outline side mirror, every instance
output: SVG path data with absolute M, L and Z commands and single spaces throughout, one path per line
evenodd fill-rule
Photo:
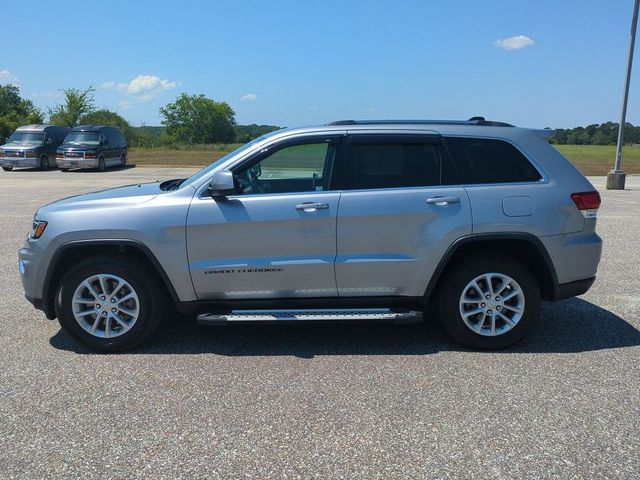
M 51 144 L 53 143 L 53 139 L 50 137 L 49 136 L 46 140 L 46 144 Z
M 232 172 L 224 170 L 215 172 L 209 184 L 209 192 L 211 197 L 215 199 L 221 199 L 236 192 L 235 185 Z

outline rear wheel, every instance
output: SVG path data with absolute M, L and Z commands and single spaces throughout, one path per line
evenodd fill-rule
M 50 165 L 49 162 L 48 156 L 44 155 L 40 158 L 40 170 L 48 170 Z
M 93 257 L 75 266 L 64 275 L 56 296 L 56 312 L 62 329 L 79 342 L 92 350 L 107 352 L 122 351 L 142 344 L 153 334 L 161 320 L 165 309 L 161 285 L 154 273 L 143 264 L 128 258 L 114 257 Z
M 507 347 L 522 339 L 530 330 L 539 316 L 541 301 L 540 288 L 535 278 L 525 265 L 510 257 L 496 254 L 481 255 L 476 258 L 468 258 L 454 265 L 442 279 L 438 310 L 440 319 L 448 333 L 463 345 L 481 349 L 497 349 Z
M 13 167 L 4 167 L 3 165 L 2 169 L 5 171 L 12 171 L 13 169 Z
M 105 162 L 104 157 L 100 156 L 98 160 L 98 170 L 102 172 L 105 170 Z

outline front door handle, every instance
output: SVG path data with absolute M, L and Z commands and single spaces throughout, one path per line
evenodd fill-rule
M 295 206 L 296 210 L 301 210 L 309 213 L 314 212 L 318 210 L 327 209 L 329 208 L 329 204 L 325 203 L 305 202 L 306 203 L 299 204 Z
M 437 206 L 446 206 L 450 204 L 456 203 L 460 203 L 460 198 L 458 197 L 435 197 L 431 198 L 428 198 L 426 201 L 427 204 L 434 204 Z

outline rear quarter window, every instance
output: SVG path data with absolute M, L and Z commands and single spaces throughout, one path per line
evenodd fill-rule
M 493 139 L 459 138 L 450 137 L 444 139 L 450 153 L 456 173 L 462 184 L 510 183 L 519 182 L 534 182 L 541 180 L 541 175 L 531 163 L 516 147 L 505 141 Z

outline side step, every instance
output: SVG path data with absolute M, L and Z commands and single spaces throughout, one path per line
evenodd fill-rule
M 204 325 L 216 325 L 246 322 L 271 322 L 294 321 L 376 321 L 406 323 L 418 322 L 422 320 L 422 312 L 414 311 L 396 311 L 386 308 L 360 309 L 353 308 L 349 309 L 294 309 L 272 310 L 234 310 L 228 314 L 203 313 L 197 317 L 197 323 Z

